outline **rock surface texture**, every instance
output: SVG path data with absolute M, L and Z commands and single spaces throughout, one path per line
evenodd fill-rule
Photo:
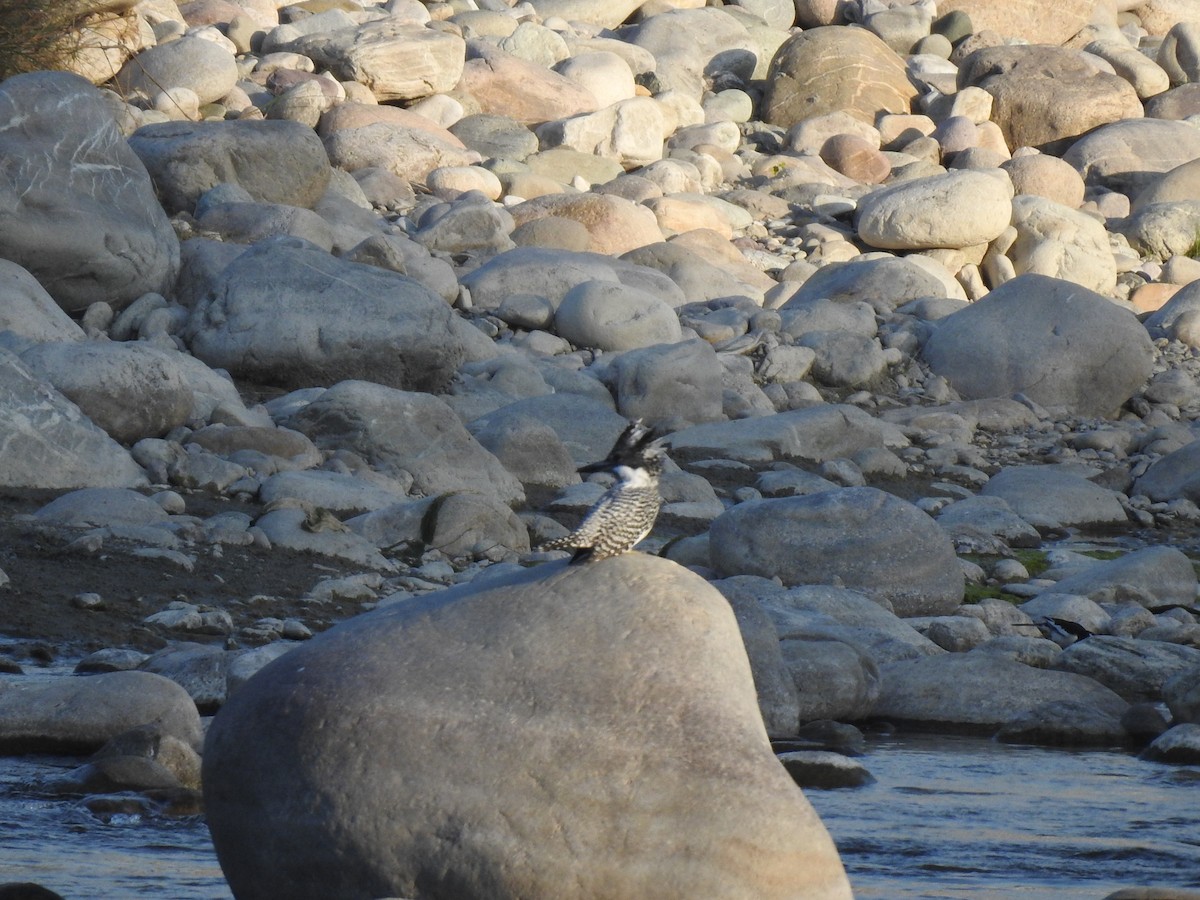
M 341 626 L 265 670 L 232 699 L 208 733 L 204 777 L 208 814 L 221 862 L 238 897 L 416 896 L 435 897 L 780 897 L 849 898 L 850 890 L 832 844 L 809 805 L 770 752 L 736 623 L 727 603 L 701 580 L 665 562 L 634 554 L 581 568 L 557 567 L 503 578 L 403 604 Z

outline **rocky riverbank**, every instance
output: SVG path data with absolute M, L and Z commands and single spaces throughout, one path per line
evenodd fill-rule
M 757 695 L 748 713 L 736 683 L 704 716 L 763 719 L 767 729 L 705 750 L 708 763 L 747 753 L 746 784 L 768 784 L 779 766 L 761 752 L 773 737 L 797 780 L 827 778 L 830 748 L 853 752 L 853 724 L 977 731 L 1017 742 L 1128 747 L 1171 763 L 1200 761 L 1200 638 L 1194 534 L 1200 519 L 1200 271 L 1198 10 L 1183 0 L 999 4 L 971 0 L 664 2 L 305 3 L 114 0 L 76 24 L 103 45 L 75 56 L 75 71 L 21 74 L 0 83 L 3 219 L 0 226 L 0 486 L 6 675 L 0 686 L 0 747 L 102 754 L 53 789 L 99 794 L 127 788 L 198 800 L 199 719 L 223 707 L 263 665 L 302 646 L 259 691 L 340 638 L 310 637 L 362 612 L 396 623 L 455 598 L 473 604 L 512 578 L 550 584 L 561 568 L 530 548 L 564 533 L 607 487 L 604 475 L 582 483 L 576 467 L 603 457 L 629 419 L 640 417 L 663 434 L 671 450 L 658 526 L 641 548 L 666 560 L 611 559 L 571 582 L 595 603 L 680 582 L 702 607 L 714 587 L 732 606 Z M 465 651 L 508 646 L 509 669 L 488 709 L 554 709 L 546 682 L 576 641 L 624 641 L 600 616 L 533 649 L 487 622 L 464 626 Z M 438 729 L 454 678 L 406 673 L 405 727 Z M 634 704 L 597 661 L 594 712 L 628 738 L 657 695 Z M 677 698 L 699 688 L 703 655 L 678 652 L 660 661 Z M 828 897 L 846 889 L 818 822 L 805 845 Z M 67 657 L 92 676 L 63 686 L 18 673 Z M 658 758 L 645 734 L 627 762 L 595 777 L 612 788 Z M 173 724 L 122 735 L 153 720 L 118 699 L 169 696 Z M 692 646 L 705 626 L 699 613 L 671 632 L 674 649 Z M 344 697 L 340 715 L 373 717 L 372 693 Z M 517 740 L 492 770 L 528 768 Z M 425 883 L 420 865 L 376 893 Z M 484 827 L 467 802 L 453 828 Z M 752 883 L 731 860 L 714 878 Z M 791 815 L 812 815 L 797 793 Z

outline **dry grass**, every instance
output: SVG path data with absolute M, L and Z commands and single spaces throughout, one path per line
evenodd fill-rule
M 75 26 L 84 17 L 101 6 L 100 0 L 81 0 L 77 3 L 66 0 L 0 0 L 0 80 L 14 75 L 33 71 L 65 69 L 82 48 L 83 41 L 80 31 Z

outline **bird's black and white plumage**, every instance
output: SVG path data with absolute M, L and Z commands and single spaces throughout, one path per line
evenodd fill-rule
M 661 504 L 657 481 L 663 470 L 665 452 L 660 440 L 654 439 L 653 432 L 638 419 L 624 430 L 606 459 L 580 468 L 580 473 L 610 471 L 618 480 L 591 508 L 579 526 L 570 534 L 543 544 L 539 550 L 574 549 L 572 563 L 596 561 L 628 552 L 651 531 Z
M 1064 648 L 1093 635 L 1091 632 L 1081 624 L 1072 620 L 1048 616 L 1037 620 L 1034 623 L 1046 638 Z

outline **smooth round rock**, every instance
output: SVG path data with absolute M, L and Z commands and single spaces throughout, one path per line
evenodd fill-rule
M 1006 177 L 983 172 L 963 170 L 878 188 L 859 202 L 856 224 L 860 238 L 872 246 L 887 249 L 961 248 L 991 241 L 1008 227 L 1012 214 L 1012 186 Z
M 678 318 L 672 307 L 656 296 L 618 282 L 589 281 L 572 288 L 564 297 L 556 312 L 555 325 L 559 334 L 576 345 L 614 351 L 627 350 L 681 340 L 681 329 Z
M 206 814 L 223 870 L 239 898 L 313 900 L 337 895 L 386 896 L 526 897 L 530 900 L 584 900 L 605 894 L 682 900 L 703 895 L 849 900 L 851 890 L 833 845 L 816 815 L 771 753 L 739 629 L 727 601 L 701 579 L 667 560 L 629 554 L 588 566 L 549 565 L 474 582 L 419 600 L 391 605 L 334 627 L 270 664 L 229 699 L 209 730 L 203 768 Z M 674 726 L 646 728 L 645 708 L 658 709 Z
M 901 499 L 873 488 L 845 488 L 806 496 L 746 502 L 732 508 L 713 522 L 710 541 L 714 567 L 724 575 L 747 574 L 781 578 L 785 585 L 831 583 L 835 577 L 848 587 L 889 600 L 899 615 L 941 615 L 953 612 L 961 600 L 964 583 L 949 537 L 924 513 Z
M 1152 351 L 1149 335 L 1138 320 L 1099 294 L 1065 281 L 1029 274 L 1012 279 L 969 306 L 941 320 L 921 352 L 935 373 L 945 376 L 966 400 L 1024 393 L 1044 406 L 1062 406 L 1079 415 L 1105 415 L 1120 407 L 1151 375 Z

